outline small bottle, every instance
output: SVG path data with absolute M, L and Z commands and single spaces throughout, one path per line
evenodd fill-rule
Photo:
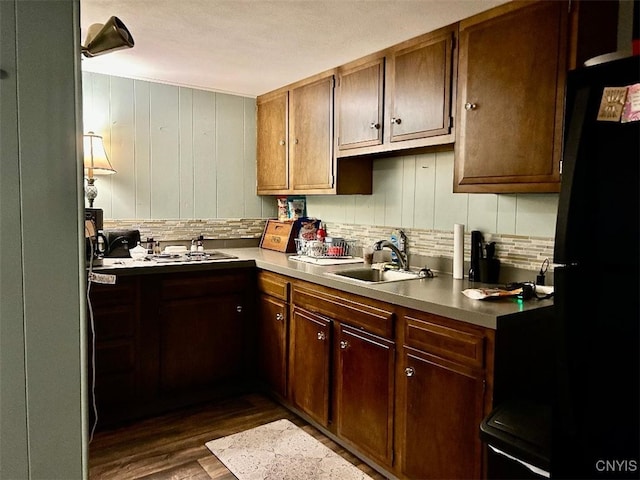
M 146 242 L 147 254 L 152 255 L 154 252 L 154 239 L 151 237 L 147 237 Z
M 204 252 L 203 240 L 203 236 L 201 234 L 198 238 L 197 245 L 197 251 L 200 252 Z
M 161 254 L 161 250 L 160 243 L 158 240 L 156 243 L 155 241 L 154 253 L 155 255 L 159 255 Z
M 197 239 L 192 239 L 190 249 L 191 252 L 195 252 L 197 251 L 196 240 Z
M 326 228 L 325 224 L 321 223 L 317 231 L 316 235 L 316 239 L 319 241 L 324 242 L 326 237 Z

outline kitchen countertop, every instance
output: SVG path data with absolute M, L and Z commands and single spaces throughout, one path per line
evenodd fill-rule
M 436 277 L 376 284 L 368 284 L 342 277 L 337 277 L 326 273 L 357 268 L 363 264 L 349 264 L 321 266 L 288 259 L 291 255 L 255 247 L 257 248 L 223 248 L 215 250 L 238 258 L 203 262 L 197 261 L 156 264 L 152 261 L 134 261 L 130 259 L 105 259 L 102 266 L 94 266 L 93 272 L 120 275 L 162 273 L 185 271 L 198 271 L 234 267 L 241 268 L 254 267 L 332 288 L 401 306 L 438 315 L 497 330 L 503 322 L 513 321 L 515 315 L 530 314 L 541 308 L 549 308 L 553 306 L 553 300 L 535 300 L 519 301 L 514 298 L 505 298 L 489 300 L 473 300 L 460 293 L 467 288 L 477 288 L 488 285 L 455 279 L 449 274 L 436 272 Z

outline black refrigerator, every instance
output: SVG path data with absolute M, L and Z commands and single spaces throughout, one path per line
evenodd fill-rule
M 555 390 L 552 394 L 551 478 L 640 478 L 639 414 L 640 404 L 638 385 L 640 375 L 639 340 L 640 311 L 639 306 L 640 134 L 640 70 L 640 57 L 634 56 L 568 72 L 562 182 L 558 209 L 554 256 L 555 317 L 552 328 L 555 357 Z

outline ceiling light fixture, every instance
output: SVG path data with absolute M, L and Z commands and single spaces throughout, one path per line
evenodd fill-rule
M 88 29 L 87 37 L 85 42 L 86 46 L 82 46 L 82 54 L 87 57 L 91 57 L 126 48 L 132 48 L 134 45 L 134 40 L 131 34 L 125 25 L 119 18 L 113 16 L 104 24 L 94 23 Z

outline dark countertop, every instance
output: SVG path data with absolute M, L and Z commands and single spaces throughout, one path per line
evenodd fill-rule
M 164 263 L 158 264 L 152 261 L 134 261 L 130 259 L 105 259 L 103 265 L 94 267 L 93 272 L 120 275 L 161 273 L 188 271 L 197 271 L 227 268 L 247 268 L 254 267 L 359 295 L 493 329 L 498 329 L 503 322 L 512 322 L 526 313 L 530 314 L 541 308 L 549 308 L 553 306 L 553 300 L 533 300 L 521 301 L 514 298 L 506 298 L 491 300 L 472 300 L 461 293 L 464 289 L 488 286 L 478 283 L 471 283 L 466 279 L 457 281 L 449 274 L 435 272 L 437 277 L 377 284 L 368 284 L 332 275 L 326 273 L 355 268 L 363 264 L 349 264 L 322 266 L 290 260 L 291 255 L 259 248 L 232 248 L 215 250 L 238 258 L 203 262 Z

